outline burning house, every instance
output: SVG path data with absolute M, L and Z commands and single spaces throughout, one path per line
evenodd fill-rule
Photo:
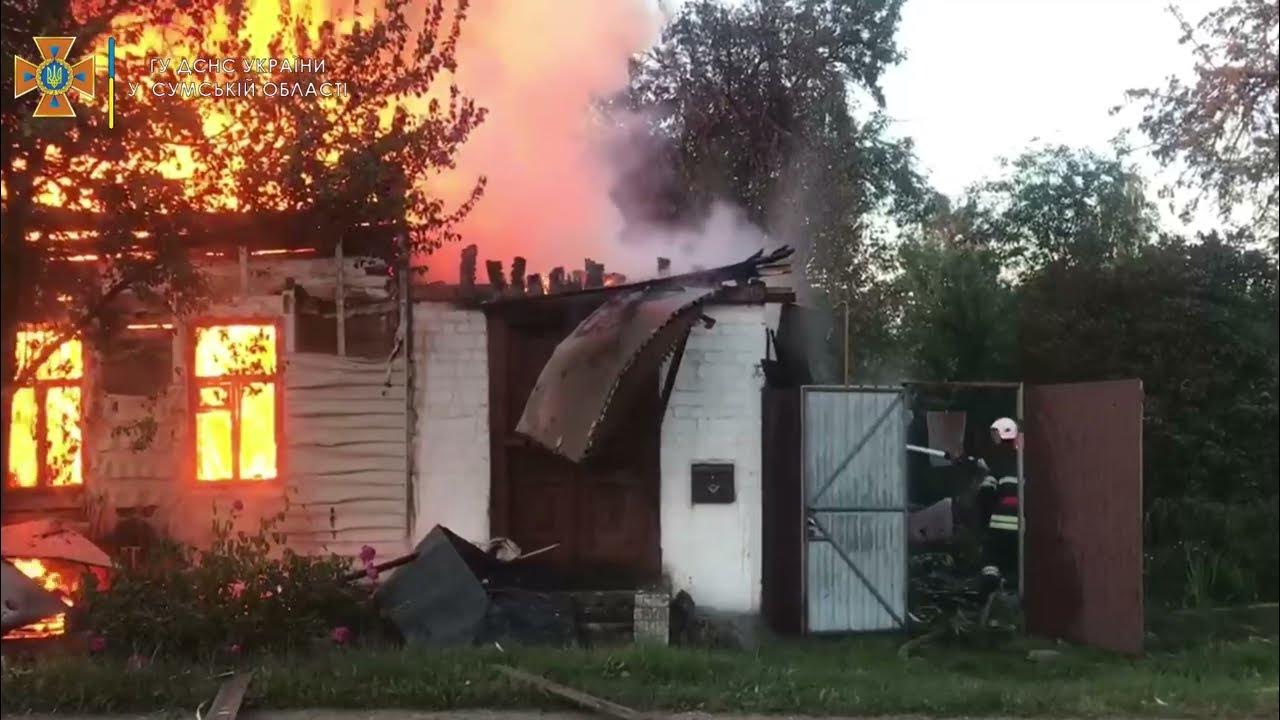
M 395 247 L 395 237 L 201 247 L 215 300 L 198 315 L 176 318 L 135 302 L 118 336 L 101 348 L 86 338 L 67 338 L 51 351 L 56 335 L 34 323 L 19 332 L 19 363 L 42 362 L 29 383 L 15 389 L 7 428 L 3 523 L 59 520 L 125 555 L 159 536 L 198 546 L 209 543 L 211 510 L 237 505 L 246 524 L 287 509 L 283 530 L 295 551 L 354 554 L 368 544 L 382 557 L 403 554 L 437 523 L 472 541 L 505 536 L 527 549 L 553 546 L 544 561 L 566 585 L 589 588 L 639 588 L 666 580 L 710 606 L 750 613 L 759 609 L 761 561 L 761 364 L 789 292 L 765 285 L 758 276 L 779 269 L 787 253 L 761 256 L 724 268 L 630 283 L 591 260 L 578 272 L 528 273 L 518 258 L 509 270 L 488 262 L 488 283 L 475 282 L 475 248 L 463 253 L 463 277 L 458 284 L 411 284 L 378 247 Z

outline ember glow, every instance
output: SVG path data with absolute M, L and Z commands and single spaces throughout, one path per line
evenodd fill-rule
M 69 596 L 76 589 L 64 579 L 62 573 L 50 570 L 42 560 L 36 559 L 9 558 L 16 569 L 39 584 L 43 589 L 56 595 L 67 607 L 73 607 L 74 603 Z M 6 638 L 22 639 L 43 638 L 61 635 L 66 632 L 65 613 L 60 613 L 7 633 Z
M 60 339 L 55 331 L 44 329 L 19 330 L 15 355 L 19 373 L 27 373 L 35 362 L 40 362 L 28 384 L 15 390 L 12 401 L 7 472 L 7 486 L 20 488 L 51 487 L 83 484 L 81 379 L 84 371 L 82 342 L 76 338 L 66 339 L 42 361 L 39 361 L 49 346 Z
M 277 403 L 277 336 L 275 325 L 222 325 L 201 327 L 196 330 L 194 374 L 196 386 L 195 434 L 196 438 L 196 478 L 203 482 L 274 479 L 278 474 L 278 448 L 276 435 Z

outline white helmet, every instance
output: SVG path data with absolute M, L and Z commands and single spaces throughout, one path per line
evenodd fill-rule
M 1003 417 L 994 421 L 990 427 L 993 436 L 999 440 L 1004 441 L 1012 441 L 1018 439 L 1019 429 L 1017 423 L 1013 420 L 1007 417 Z

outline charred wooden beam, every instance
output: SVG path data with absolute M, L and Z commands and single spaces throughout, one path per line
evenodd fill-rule
M 540 274 L 535 273 L 528 276 L 526 286 L 528 294 L 532 296 L 539 296 L 543 295 L 544 291 Z
M 511 270 L 511 285 L 516 294 L 524 294 L 526 290 L 525 277 L 526 259 L 518 256 L 513 259 Z
M 565 277 L 565 271 L 563 267 L 556 267 L 551 270 L 549 277 L 550 285 L 550 292 L 553 293 L 563 292 L 567 289 Z
M 584 287 L 591 288 L 597 288 L 604 286 L 604 264 L 598 263 L 587 257 L 584 262 Z
M 490 286 L 495 293 L 500 294 L 506 289 L 506 279 L 503 273 L 502 261 L 497 260 L 489 260 L 485 263 Z
M 664 277 L 670 274 L 671 268 L 671 259 L 663 257 L 657 257 L 657 272 L 659 277 Z
M 460 265 L 459 282 L 464 295 L 469 295 L 474 291 L 476 278 L 478 247 L 474 244 L 462 248 Z

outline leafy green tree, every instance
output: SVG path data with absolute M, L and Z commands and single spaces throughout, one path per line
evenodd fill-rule
M 1130 98 L 1145 103 L 1140 127 L 1151 139 L 1156 157 L 1167 164 L 1179 161 L 1186 166 L 1176 185 L 1210 196 L 1228 222 L 1235 208 L 1252 208 L 1252 230 L 1271 242 L 1274 251 L 1280 241 L 1280 40 L 1280 9 L 1273 0 L 1234 0 L 1193 25 L 1174 9 L 1183 32 L 1180 43 L 1192 45 L 1196 60 L 1193 77 L 1187 82 L 1171 76 L 1163 88 L 1130 90 Z M 1184 211 L 1189 214 L 1196 206 L 1195 200 Z
M 1087 266 L 1105 266 L 1133 254 L 1155 234 L 1156 218 L 1153 206 L 1147 198 L 1144 178 L 1127 159 L 1124 147 L 1115 147 L 1110 154 L 1058 145 L 1029 150 L 1007 164 L 1007 175 L 978 185 L 963 197 L 956 217 L 965 223 L 963 242 L 987 246 L 1003 254 L 1011 268 L 1025 271 L 1057 263 Z
M 800 246 L 805 280 L 820 293 L 806 299 L 832 309 L 834 331 L 828 339 L 835 358 L 842 356 L 845 314 L 848 308 L 854 372 L 879 372 L 885 355 L 875 347 L 889 340 L 884 316 L 893 310 L 891 223 L 916 221 L 930 196 L 915 168 L 910 142 L 889 138 L 879 83 L 884 71 L 902 58 L 894 39 L 902 0 L 757 0 L 731 5 L 709 0 L 693 0 L 682 5 L 655 48 L 635 63 L 628 101 L 648 122 L 649 141 L 664 149 L 670 168 L 657 178 L 650 164 L 623 178 L 621 204 L 628 221 L 680 223 L 697 217 L 718 199 L 743 207 L 750 219 L 779 241 Z
M 896 333 L 901 366 L 912 379 L 941 380 L 1006 380 L 1014 376 L 1016 361 L 1014 342 L 1017 320 L 1014 292 L 1008 278 L 1003 275 L 1002 255 L 990 246 L 965 242 L 967 218 L 944 206 L 938 208 L 916 236 L 904 241 L 898 251 L 900 273 L 894 281 L 900 303 L 900 319 Z
M 1240 249 L 1233 241 L 1212 234 L 1193 242 L 1167 237 L 1113 267 L 1073 267 L 1060 263 L 1043 268 L 1027 280 L 1020 292 L 1021 315 L 1020 334 L 1022 376 L 1032 382 L 1064 382 L 1130 377 L 1142 378 L 1147 399 L 1145 433 L 1148 498 L 1186 495 L 1225 501 L 1275 496 L 1280 465 L 1276 441 L 1280 344 L 1277 328 L 1276 263 L 1260 252 Z
M 719 196 L 742 204 L 753 221 L 769 227 L 779 223 L 779 198 L 805 196 L 836 176 L 860 186 L 863 210 L 885 196 L 895 183 L 911 184 L 907 148 L 883 139 L 883 118 L 874 113 L 884 103 L 878 83 L 885 69 L 902 58 L 894 40 L 902 0 L 861 0 L 855 3 L 826 0 L 754 0 L 734 7 L 712 0 L 696 0 L 684 4 L 663 32 L 661 42 L 634 65 L 630 102 L 649 113 L 655 128 L 676 145 L 679 179 L 695 207 Z M 859 92 L 871 99 L 872 119 L 861 123 L 854 119 Z

